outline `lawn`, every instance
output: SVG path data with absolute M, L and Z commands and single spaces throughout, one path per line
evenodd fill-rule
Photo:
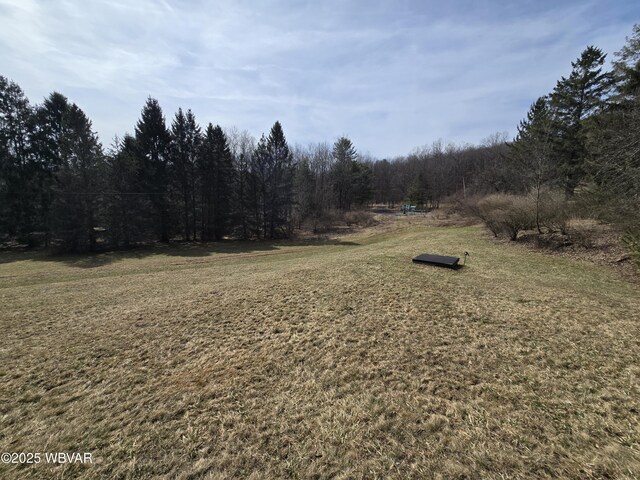
M 493 242 L 481 227 L 432 227 L 417 218 L 405 218 L 328 241 L 186 245 L 86 256 L 65 256 L 4 252 L 0 256 L 0 452 L 92 452 L 93 464 L 0 465 L 0 478 L 255 478 L 640 478 L 640 288 L 609 269 L 588 262 L 539 253 L 520 246 Z M 426 251 L 460 256 L 466 249 L 471 254 L 465 268 L 455 271 L 413 264 L 410 257 Z

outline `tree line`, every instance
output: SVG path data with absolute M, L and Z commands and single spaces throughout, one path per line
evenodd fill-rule
M 538 233 L 564 232 L 570 216 L 580 216 L 608 222 L 620 228 L 625 234 L 625 240 L 633 250 L 640 253 L 640 25 L 636 25 L 621 50 L 615 53 L 610 69 L 606 69 L 606 54 L 595 46 L 589 46 L 570 65 L 569 74 L 560 78 L 553 90 L 534 101 L 526 115 L 517 127 L 517 135 L 511 140 L 504 134 L 491 135 L 479 146 L 443 145 L 440 141 L 390 162 L 384 160 L 373 164 L 375 201 L 392 204 L 404 201 L 436 207 L 443 198 L 467 199 L 463 202 L 497 234 L 503 229 L 513 240 L 522 229 L 537 229 Z
M 201 129 L 192 111 L 177 110 L 169 125 L 157 100 L 148 97 L 132 135 L 126 134 L 104 150 L 86 113 L 60 93 L 54 92 L 40 104 L 32 106 L 19 85 L 0 75 L 0 241 L 36 245 L 54 245 L 70 252 L 129 246 L 142 242 L 178 239 L 205 241 L 227 238 L 268 239 L 288 237 L 305 226 L 317 231 L 340 219 L 343 213 L 375 203 L 396 207 L 402 202 L 437 209 L 444 198 L 498 194 L 529 195 L 536 203 L 537 229 L 541 229 L 540 215 L 551 191 L 562 192 L 565 202 L 552 208 L 566 208 L 576 196 L 588 201 L 594 216 L 623 225 L 633 240 L 640 229 L 640 28 L 637 24 L 623 48 L 616 54 L 611 71 L 605 71 L 605 53 L 591 45 L 571 65 L 569 76 L 559 79 L 553 91 L 535 100 L 512 141 L 504 134 L 491 135 L 479 145 L 453 145 L 438 141 L 400 157 L 382 160 L 359 154 L 349 138 L 342 136 L 332 144 L 289 145 L 279 121 L 259 139 L 234 127 L 225 130 L 210 123 Z
M 558 80 L 553 91 L 538 98 L 518 126 L 516 138 L 507 144 L 503 175 L 509 179 L 508 187 L 502 192 L 514 194 L 528 194 L 532 200 L 533 210 L 532 224 L 542 234 L 543 229 L 552 230 L 559 216 L 577 214 L 609 222 L 620 227 L 626 234 L 625 239 L 633 249 L 640 252 L 640 110 L 640 25 L 635 25 L 631 36 L 621 50 L 615 53 L 611 70 L 605 69 L 606 53 L 594 46 L 588 46 L 572 64 L 569 75 Z
M 53 245 L 65 251 L 90 251 L 107 247 L 128 247 L 141 242 L 156 241 L 167 242 L 173 239 L 209 241 L 227 237 L 269 239 L 288 237 L 310 217 L 320 218 L 329 210 L 346 211 L 369 202 L 372 197 L 372 176 L 369 164 L 360 160 L 349 138 L 340 137 L 331 150 L 326 144 L 290 149 L 280 122 L 276 121 L 267 136 L 263 135 L 257 141 L 247 132 L 233 128 L 226 132 L 218 125 L 208 124 L 204 130 L 198 124 L 192 111 L 179 109 L 168 126 L 158 100 L 148 97 L 132 135 L 126 134 L 105 151 L 84 112 L 60 93 L 54 92 L 40 105 L 32 106 L 17 84 L 0 75 L 0 240 L 47 246 Z

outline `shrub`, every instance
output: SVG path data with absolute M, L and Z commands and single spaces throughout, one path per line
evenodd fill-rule
M 462 199 L 459 199 L 455 204 L 457 211 L 465 215 L 477 218 L 483 221 L 493 234 L 497 237 L 500 232 L 498 226 L 492 222 L 490 217 L 486 215 L 485 210 L 480 208 L 480 203 L 484 198 L 477 196 L 473 196 Z
M 476 209 L 479 217 L 483 220 L 489 229 L 497 236 L 501 234 L 507 235 L 511 241 L 517 240 L 518 232 L 535 227 L 535 214 L 531 199 L 529 197 L 503 194 L 494 194 L 483 198 L 478 201 Z
M 326 210 L 321 213 L 315 213 L 310 216 L 307 221 L 308 221 L 314 234 L 319 233 L 327 233 L 338 223 L 339 219 L 339 215 L 336 211 L 330 210 Z
M 361 211 L 349 211 L 344 214 L 344 221 L 347 226 L 357 225 L 355 226 L 365 227 L 375 225 L 374 215 L 370 212 L 359 210 Z
M 354 211 L 342 212 L 335 210 L 326 210 L 319 214 L 312 214 L 304 223 L 312 229 L 313 233 L 326 233 L 341 225 L 364 227 L 371 226 L 376 224 L 373 213 L 365 211 Z
M 572 214 L 572 210 L 571 206 L 565 197 L 564 193 L 556 191 L 545 191 L 541 193 L 538 214 L 540 226 L 543 226 L 551 232 L 559 232 L 565 236 L 567 233 L 567 226 Z M 535 213 L 535 197 L 534 200 L 534 215 Z

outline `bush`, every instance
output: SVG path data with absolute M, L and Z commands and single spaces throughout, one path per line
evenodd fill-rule
M 473 196 L 462 199 L 458 199 L 454 204 L 456 211 L 462 214 L 482 220 L 485 224 L 496 237 L 498 236 L 500 232 L 497 224 L 494 224 L 486 213 L 485 210 L 480 208 L 480 203 L 483 199 L 483 197 L 477 196 Z
M 492 233 L 496 236 L 507 235 L 511 240 L 515 240 L 521 231 L 536 228 L 536 198 L 534 194 L 528 196 L 507 194 L 493 194 L 485 197 L 472 197 L 458 202 L 457 207 L 462 212 L 482 220 Z M 571 215 L 572 209 L 561 192 L 549 191 L 543 191 L 539 200 L 538 216 L 539 224 L 549 232 L 559 232 L 564 235 L 567 233 L 567 225 Z
M 590 249 L 595 248 L 598 243 L 598 239 L 602 237 L 603 233 L 603 228 L 596 219 L 575 218 L 567 221 L 566 233 L 572 243 L 578 246 Z
M 310 216 L 305 222 L 305 226 L 313 231 L 313 233 L 320 234 L 329 232 L 339 226 L 349 226 L 368 227 L 376 224 L 373 213 L 365 211 L 354 211 L 342 212 L 335 210 L 326 210 L 319 214 L 317 213 Z
M 494 194 L 480 199 L 475 207 L 478 217 L 483 220 L 486 225 L 492 232 L 495 236 L 506 235 L 513 241 L 517 239 L 518 233 L 523 230 L 529 229 L 535 226 L 535 210 L 530 197 L 502 194 Z
M 344 217 L 344 221 L 347 226 L 353 226 L 366 227 L 371 226 L 376 224 L 374 216 L 371 212 L 361 211 L 353 211 L 345 212 Z
M 339 216 L 336 211 L 330 210 L 326 210 L 321 213 L 315 213 L 310 216 L 305 223 L 307 223 L 310 227 L 314 234 L 321 233 L 327 233 L 337 224 L 339 220 Z
M 572 210 L 571 206 L 565 197 L 564 193 L 556 191 L 545 191 L 541 193 L 538 215 L 540 225 L 544 227 L 550 232 L 559 232 L 565 236 L 567 233 L 567 226 L 572 214 Z M 534 216 L 535 214 L 535 197 L 534 200 Z

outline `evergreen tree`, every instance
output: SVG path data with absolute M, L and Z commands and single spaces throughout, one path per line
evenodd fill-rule
M 55 173 L 62 163 L 62 138 L 64 134 L 65 124 L 64 119 L 70 108 L 67 97 L 57 92 L 53 92 L 45 100 L 42 105 L 37 108 L 36 129 L 35 135 L 37 144 L 35 145 L 39 159 L 45 169 L 51 173 Z
M 551 102 L 554 112 L 558 134 L 555 151 L 565 178 L 564 184 L 566 196 L 571 196 L 585 174 L 584 166 L 587 159 L 586 136 L 587 131 L 586 120 L 602 108 L 611 85 L 611 74 L 603 71 L 603 66 L 606 56 L 601 50 L 590 45 L 572 65 L 572 71 L 568 78 L 563 77 L 558 82 L 551 96 Z
M 371 167 L 366 163 L 358 161 L 354 161 L 352 164 L 352 184 L 353 200 L 355 204 L 361 207 L 367 205 L 373 198 L 373 173 Z
M 77 105 L 71 104 L 63 114 L 62 120 L 63 128 L 60 133 L 58 151 L 60 163 L 55 174 L 55 183 L 52 222 L 54 235 L 62 241 L 62 247 L 68 251 L 95 251 L 97 244 L 97 234 L 96 229 L 99 223 L 102 199 L 100 195 L 104 187 L 102 183 L 105 171 L 105 164 L 101 146 L 96 135 L 91 129 L 91 122 Z
M 154 223 L 157 227 L 158 239 L 163 242 L 168 242 L 171 234 L 169 190 L 168 151 L 170 136 L 165 124 L 165 119 L 160 106 L 157 100 L 149 97 L 141 113 L 141 117 L 135 128 L 136 149 L 140 158 L 142 167 L 141 174 L 141 185 L 148 194 L 153 213 Z
M 185 116 L 180 108 L 173 119 L 171 131 L 170 155 L 172 178 L 182 205 L 183 233 L 185 240 L 196 239 L 196 161 L 201 141 L 201 131 L 195 120 L 194 114 L 189 110 Z
M 268 184 L 267 205 L 266 232 L 267 238 L 274 238 L 278 236 L 290 234 L 291 225 L 290 221 L 292 212 L 293 200 L 293 184 L 294 168 L 292 155 L 290 151 L 280 123 L 276 121 L 271 130 L 266 144 L 267 152 L 266 160 L 268 168 Z
M 257 238 L 266 238 L 267 233 L 269 188 L 270 160 L 266 137 L 263 134 L 259 140 L 251 158 L 249 182 L 249 190 L 248 194 L 254 233 Z
M 627 42 L 620 51 L 615 53 L 616 60 L 613 63 L 613 73 L 616 83 L 617 101 L 629 100 L 640 95 L 640 24 L 636 24 L 633 28 L 632 36 L 625 38 Z
M 56 175 L 62 164 L 62 141 L 65 125 L 64 121 L 65 115 L 69 110 L 70 106 L 66 96 L 54 91 L 43 103 L 36 108 L 34 124 L 34 131 L 32 145 L 32 150 L 37 166 L 38 216 L 38 227 L 44 234 L 45 246 L 49 246 L 53 221 L 51 209 L 55 197 L 54 192 L 56 185 Z
M 357 156 L 357 152 L 350 139 L 346 137 L 340 137 L 335 143 L 333 149 L 334 164 L 332 173 L 333 179 L 334 191 L 336 198 L 336 207 L 340 210 L 350 210 L 353 199 L 353 188 L 352 181 L 354 166 Z
M 553 112 L 550 108 L 548 97 L 540 97 L 531 106 L 526 118 L 521 121 L 517 129 L 518 133 L 514 142 L 510 144 L 510 152 L 509 157 L 513 167 L 512 176 L 520 181 L 521 187 L 524 191 L 531 191 L 535 195 L 536 215 L 536 225 L 539 232 L 541 232 L 540 215 L 543 188 L 558 177 L 558 168 L 553 161 L 554 123 Z
M 198 168 L 201 181 L 202 223 L 202 231 L 201 236 L 202 240 L 222 240 L 225 234 L 229 231 L 233 208 L 233 196 L 234 176 L 233 163 L 226 137 L 220 126 L 215 127 L 210 123 L 207 128 L 200 151 Z
M 427 195 L 426 182 L 421 171 L 413 180 L 409 186 L 407 193 L 407 199 L 409 203 L 416 206 L 420 208 L 424 207 L 426 203 Z
M 107 164 L 107 178 L 109 195 L 108 200 L 108 232 L 111 244 L 116 247 L 121 246 L 127 248 L 137 242 L 145 240 L 149 237 L 149 233 L 153 231 L 153 226 L 145 222 L 145 213 L 148 209 L 148 197 L 143 191 L 140 180 L 142 168 L 139 155 L 137 151 L 135 138 L 128 134 L 121 140 L 115 139 L 113 148 L 106 158 Z
M 33 111 L 21 88 L 15 83 L 8 80 L 0 75 L 0 235 L 7 234 L 11 237 L 17 237 L 28 240 L 29 235 L 35 227 L 37 207 L 37 165 L 34 161 L 30 151 L 31 146 Z
M 597 127 L 589 131 L 588 142 L 590 157 L 588 171 L 595 184 L 591 197 L 598 213 L 602 219 L 612 222 L 622 228 L 625 232 L 631 248 L 640 260 L 640 144 L 639 140 L 640 136 L 640 25 L 634 25 L 632 36 L 627 38 L 627 43 L 616 55 L 616 59 L 613 63 L 614 67 L 615 88 L 614 105 L 599 115 L 596 122 Z

